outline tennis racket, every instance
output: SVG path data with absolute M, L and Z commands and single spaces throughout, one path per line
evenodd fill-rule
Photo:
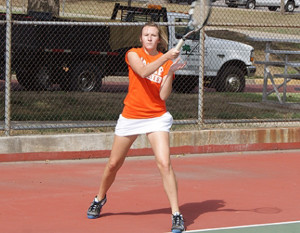
M 179 41 L 175 48 L 179 51 L 187 37 L 196 32 L 197 32 L 203 28 L 207 23 L 211 13 L 211 0 L 197 0 L 193 2 L 192 3 L 189 10 L 190 19 L 189 20 L 188 27 L 193 29 L 184 35 Z

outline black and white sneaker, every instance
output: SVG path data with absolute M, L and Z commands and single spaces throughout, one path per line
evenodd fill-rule
M 95 219 L 100 217 L 100 213 L 102 208 L 106 202 L 107 201 L 106 196 L 105 194 L 105 197 L 100 201 L 97 200 L 97 195 L 95 198 L 91 204 L 91 205 L 88 210 L 87 213 L 87 217 L 90 219 Z
M 184 222 L 183 216 L 178 212 L 177 212 L 172 215 L 172 230 L 171 228 L 172 233 L 180 233 L 184 231 L 185 231 Z

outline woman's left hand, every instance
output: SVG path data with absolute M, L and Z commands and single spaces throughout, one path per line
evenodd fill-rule
M 173 63 L 170 68 L 170 71 L 174 72 L 183 68 L 184 68 L 187 62 L 185 61 L 186 62 L 181 62 L 179 61 L 181 60 L 179 56 Z

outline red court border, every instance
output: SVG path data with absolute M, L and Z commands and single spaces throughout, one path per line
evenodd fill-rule
M 191 146 L 171 147 L 171 154 L 188 154 L 207 153 L 230 152 L 258 151 L 265 150 L 281 150 L 300 149 L 300 142 L 294 142 L 292 143 L 266 143 L 244 144 L 217 145 Z M 109 157 L 110 150 L 99 150 L 95 151 L 78 151 L 56 152 L 44 152 L 22 153 L 0 154 L 0 162 L 32 161 L 51 160 L 83 159 L 100 158 L 105 158 Z M 153 153 L 151 148 L 145 148 L 141 149 L 131 149 L 128 154 L 128 156 L 145 156 L 152 155 Z

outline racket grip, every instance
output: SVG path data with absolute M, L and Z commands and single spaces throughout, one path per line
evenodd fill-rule
M 182 46 L 184 42 L 184 40 L 182 39 L 180 39 L 175 48 L 179 51 L 180 51 Z

